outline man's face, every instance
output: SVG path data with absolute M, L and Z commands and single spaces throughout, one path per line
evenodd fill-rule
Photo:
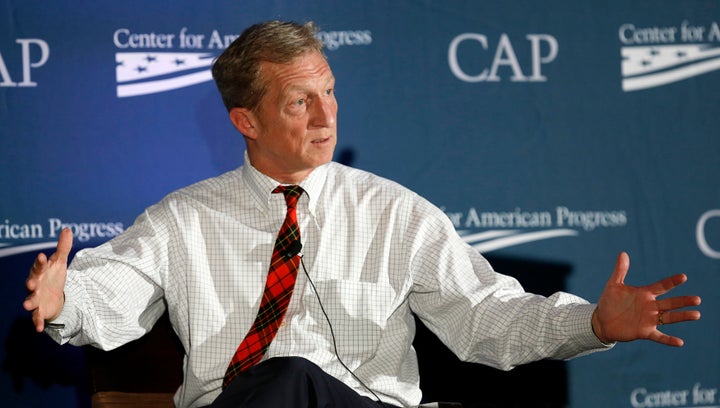
M 292 63 L 286 65 L 263 62 L 261 78 L 267 83 L 267 91 L 256 109 L 246 112 L 253 129 L 244 133 L 247 138 L 249 158 L 253 166 L 263 173 L 283 183 L 296 183 L 302 180 L 315 168 L 331 160 L 337 140 L 336 118 L 337 114 L 337 103 L 334 93 L 334 76 L 324 57 L 315 51 L 296 58 Z

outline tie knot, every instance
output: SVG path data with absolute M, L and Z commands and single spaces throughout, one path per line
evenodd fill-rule
M 288 207 L 291 208 L 295 208 L 299 197 L 304 191 L 301 186 L 295 185 L 280 185 L 273 190 L 273 193 L 283 193 Z

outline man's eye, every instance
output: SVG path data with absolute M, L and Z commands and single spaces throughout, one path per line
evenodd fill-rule
M 301 106 L 305 104 L 305 99 L 299 99 L 294 102 L 294 105 Z
M 328 89 L 325 91 L 326 95 L 330 95 L 334 93 L 334 89 L 333 88 L 329 88 L 331 89 Z

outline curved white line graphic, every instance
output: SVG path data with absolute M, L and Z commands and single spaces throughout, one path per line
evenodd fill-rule
M 544 231 L 530 232 L 492 240 L 472 245 L 472 247 L 482 253 L 492 252 L 491 251 L 534 241 L 565 236 L 574 236 L 579 235 L 577 231 L 569 229 L 556 229 L 554 230 L 548 230 Z
M 468 230 L 458 230 L 459 235 L 468 243 L 480 241 L 484 241 L 493 238 L 516 234 L 518 230 L 492 230 L 479 233 L 470 234 Z M 470 235 L 464 235 L 468 234 Z
M 0 249 L 0 258 L 5 257 L 27 252 L 36 251 L 51 248 L 55 248 L 58 242 L 43 242 L 39 243 L 17 246 L 8 248 Z

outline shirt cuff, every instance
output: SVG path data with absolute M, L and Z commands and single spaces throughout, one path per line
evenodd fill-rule
M 78 306 L 78 301 L 81 297 L 81 288 L 71 284 L 66 284 L 65 291 L 65 300 L 62 311 L 54 320 L 45 322 L 45 328 L 44 332 L 55 341 L 60 344 L 65 344 L 78 332 L 81 325 L 81 317 Z
M 573 330 L 574 337 L 583 348 L 588 348 L 598 350 L 608 349 L 613 347 L 616 343 L 615 342 L 607 343 L 602 342 L 596 335 L 592 327 L 592 316 L 596 306 L 595 304 L 583 304 L 578 306 L 576 311 L 571 318 L 571 330 Z

